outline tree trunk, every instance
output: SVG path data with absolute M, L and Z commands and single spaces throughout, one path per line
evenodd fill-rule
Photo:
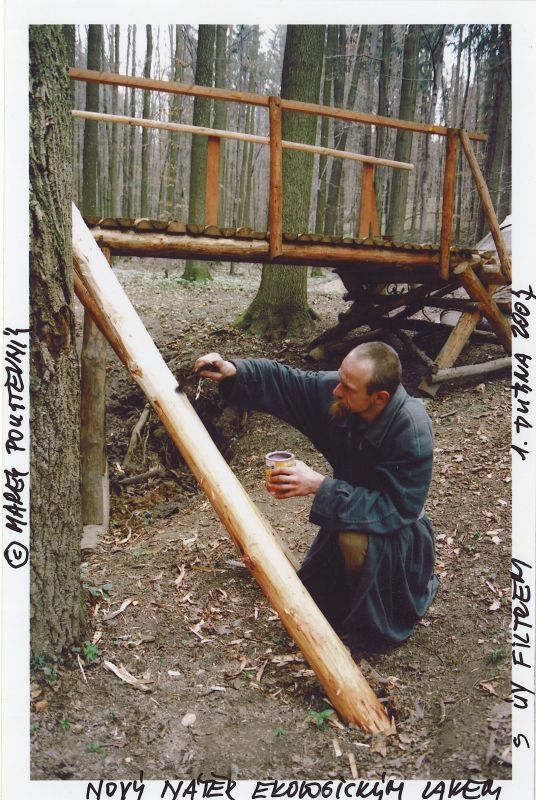
M 86 120 L 84 128 L 83 163 L 83 208 L 85 214 L 97 215 L 99 211 L 98 204 L 98 122 Z M 102 25 L 89 25 L 88 39 L 87 69 L 100 71 L 101 65 Z M 86 85 L 86 110 L 93 111 L 99 111 L 99 83 L 88 83 Z
M 111 139 L 111 145 L 109 171 L 110 177 L 110 213 L 112 217 L 120 215 L 120 210 L 118 206 L 118 199 L 119 195 L 118 186 L 118 146 L 119 126 L 112 124 Z M 120 25 L 114 25 L 114 53 L 113 72 L 119 73 L 120 53 Z M 118 114 L 118 85 L 112 88 L 112 114 Z
M 343 160 L 335 157 L 332 162 L 328 192 L 324 233 L 331 236 L 336 230 L 337 220 L 341 216 L 339 199 L 343 166 Z M 354 109 L 358 82 L 361 66 L 361 62 L 369 30 L 367 25 L 361 25 L 357 49 L 347 97 L 347 108 Z M 342 152 L 346 149 L 349 128 L 349 124 L 335 120 L 334 135 L 334 147 Z M 344 106 L 344 67 L 342 67 L 342 75 L 337 73 L 337 66 L 334 75 L 334 105 L 340 107 Z M 344 34 L 344 26 L 339 27 L 339 42 L 337 50 L 337 62 L 343 65 L 346 53 L 344 38 L 341 43 L 341 38 Z
M 321 155 L 319 158 L 319 183 L 317 195 L 317 199 L 315 231 L 319 233 L 323 233 L 326 208 L 327 188 L 328 156 Z M 322 100 L 322 105 L 331 105 L 331 100 L 333 80 L 333 66 L 335 55 L 335 51 L 333 48 L 333 37 L 329 35 L 332 26 L 328 26 L 327 31 L 327 38 L 324 62 L 324 78 Z M 329 147 L 329 117 L 321 117 L 320 144 L 321 147 Z
M 216 32 L 215 77 L 215 88 L 227 88 L 227 78 L 228 66 L 227 45 L 228 25 L 217 25 Z M 220 140 L 220 178 L 219 182 L 220 190 L 220 199 L 218 211 L 218 224 L 223 226 L 225 223 L 226 213 L 226 198 L 224 190 L 224 180 L 228 151 L 227 142 Z M 214 129 L 225 130 L 227 126 L 228 103 L 224 102 L 214 102 Z
M 104 385 L 106 365 L 106 351 L 104 338 L 96 326 L 90 314 L 85 311 L 81 364 L 81 471 L 82 517 L 84 524 L 100 524 L 104 521 L 103 476 L 106 470 L 105 451 L 105 408 Z M 97 142 L 96 131 L 87 126 L 84 133 L 84 160 L 83 164 L 84 184 L 84 197 L 83 214 L 96 215 L 98 211 L 97 186 L 93 181 L 94 167 L 97 160 Z M 101 70 L 101 54 L 102 26 L 89 25 L 88 38 L 88 69 Z M 96 92 L 88 92 L 92 84 L 87 83 L 86 111 L 98 111 L 98 83 Z M 97 122 L 91 122 L 90 126 L 96 126 Z
M 189 222 L 203 224 L 205 209 L 205 191 L 208 141 L 206 137 L 195 134 L 192 138 L 191 153 L 189 207 Z M 195 79 L 196 85 L 212 86 L 214 67 L 214 50 L 216 25 L 199 25 Z M 209 264 L 205 262 L 198 262 L 187 260 L 182 278 L 191 281 L 205 281 L 211 279 Z M 209 127 L 211 119 L 211 100 L 197 96 L 194 101 L 193 125 Z
M 259 291 L 249 307 L 236 324 L 251 329 L 254 333 L 271 338 L 301 334 L 312 327 L 312 314 L 307 305 L 307 270 L 278 265 L 264 265 Z M 281 97 L 288 99 L 297 99 L 307 102 L 318 102 L 320 86 L 325 30 L 323 26 L 305 25 L 288 25 L 285 46 L 281 86 Z M 304 231 L 308 228 L 311 188 L 314 162 L 311 153 L 283 150 L 283 228 L 289 231 Z M 316 139 L 316 118 L 311 115 L 283 113 L 283 139 L 314 144 Z
M 149 217 L 149 179 L 150 157 L 150 149 L 149 128 L 142 128 L 141 175 L 141 218 Z M 146 25 L 146 50 L 144 70 L 144 78 L 151 78 L 152 53 L 153 49 L 152 29 L 151 25 Z M 150 113 L 151 97 L 149 91 L 144 91 L 143 108 L 142 115 L 143 119 L 150 119 Z
M 177 219 L 175 198 L 176 196 L 177 172 L 179 157 L 179 133 L 169 132 L 168 167 L 166 198 L 166 216 Z M 179 83 L 182 79 L 182 59 L 184 41 L 181 35 L 180 26 L 176 24 L 175 29 L 175 42 L 174 55 L 172 69 L 172 80 Z M 173 94 L 170 98 L 169 113 L 169 122 L 179 122 L 182 113 L 181 96 L 177 94 Z
M 486 154 L 486 162 L 484 172 L 493 207 L 497 208 L 501 172 L 511 105 L 510 88 L 510 61 L 511 55 L 510 28 L 506 25 L 500 25 L 498 59 L 494 73 L 495 77 L 492 95 L 493 99 Z M 482 238 L 487 229 L 484 211 L 481 209 L 479 220 L 478 239 Z
M 393 35 L 393 25 L 383 25 L 382 44 L 378 93 L 378 116 L 389 116 L 389 101 L 391 81 L 390 79 Z M 383 227 L 383 219 L 385 215 L 385 210 L 382 200 L 384 196 L 387 176 L 386 175 L 387 169 L 376 170 L 375 184 L 377 199 L 377 209 L 380 231 Z M 383 158 L 387 151 L 387 141 L 388 129 L 380 125 L 376 131 L 375 157 Z
M 136 127 L 131 125 L 129 140 L 129 160 L 128 183 L 128 216 L 133 217 L 135 213 L 136 194 L 134 177 L 135 173 L 136 153 Z M 136 75 L 136 25 L 132 26 L 132 76 Z M 131 87 L 130 94 L 130 117 L 136 117 L 136 102 L 135 89 Z
M 120 212 L 121 216 L 128 216 L 129 212 L 128 201 L 129 175 L 130 150 L 129 146 L 129 136 L 131 129 L 129 131 L 129 126 L 120 126 L 121 132 L 122 172 L 122 188 L 120 206 Z M 128 74 L 131 50 L 131 27 L 129 24 L 128 29 L 127 43 L 126 64 L 125 72 Z M 128 116 L 129 100 L 129 95 L 128 88 L 124 88 L 124 95 L 123 112 L 124 116 Z
M 419 39 L 419 26 L 409 24 L 405 39 L 402 72 L 402 84 L 398 117 L 407 120 L 414 120 L 415 111 L 418 71 Z M 404 236 L 408 187 L 408 174 L 406 170 L 393 170 L 387 227 L 387 235 L 391 237 L 396 241 L 401 241 Z M 411 157 L 412 137 L 412 132 L 399 129 L 396 136 L 395 154 L 394 159 L 400 161 L 409 161 Z
M 30 66 L 30 320 L 31 324 L 30 387 L 31 550 L 30 571 L 30 627 L 32 656 L 54 656 L 79 639 L 81 626 L 80 547 L 82 532 L 79 459 L 79 369 L 75 343 L 73 300 L 71 232 L 72 139 L 69 67 L 72 63 L 62 27 L 40 25 L 29 28 Z
M 425 120 L 429 125 L 434 122 L 443 63 L 443 58 L 446 34 L 446 25 L 440 26 L 433 41 L 431 34 L 425 38 L 430 54 L 430 64 L 432 73 L 431 80 L 432 89 Z M 430 187 L 430 175 L 431 171 L 430 156 L 431 137 L 425 134 L 424 142 L 423 167 L 420 180 L 418 194 L 420 202 L 420 218 L 418 240 L 424 242 L 427 232 L 431 240 L 431 227 L 428 222 L 428 200 L 431 194 Z

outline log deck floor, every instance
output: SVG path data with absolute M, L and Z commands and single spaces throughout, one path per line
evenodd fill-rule
M 281 252 L 271 255 L 269 233 L 250 229 L 198 225 L 162 220 L 84 217 L 99 247 L 108 248 L 112 256 L 127 256 L 284 264 L 330 268 L 339 274 L 347 290 L 344 301 L 352 301 L 352 306 L 340 319 L 339 323 L 310 343 L 310 351 L 319 356 L 348 349 L 360 340 L 389 329 L 427 368 L 420 389 L 434 397 L 442 380 L 457 378 L 453 365 L 483 317 L 487 319 L 493 333 L 509 356 L 511 352 L 511 336 L 507 303 L 496 303 L 493 299 L 494 290 L 507 283 L 494 253 L 483 253 L 471 248 L 450 248 L 447 272 L 441 245 L 400 243 L 380 238 L 359 238 L 286 233 L 281 236 Z M 414 314 L 429 306 L 461 311 L 460 317 L 438 355 L 433 360 L 420 350 L 404 331 L 414 329 Z M 347 334 L 366 325 L 373 332 L 349 339 Z M 465 289 L 468 298 L 462 299 L 447 296 L 460 287 Z M 395 294 L 385 294 L 385 284 L 397 286 Z M 497 359 L 497 369 L 504 369 L 505 359 Z M 458 375 L 466 378 L 467 367 Z M 478 374 L 478 364 L 473 371 Z

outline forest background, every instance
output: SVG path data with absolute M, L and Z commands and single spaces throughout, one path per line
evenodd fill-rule
M 311 41 L 310 69 L 322 75 L 314 102 L 427 123 L 487 132 L 488 143 L 477 145 L 479 158 L 500 222 L 511 212 L 511 34 L 509 25 L 343 25 L 309 26 Z M 242 25 L 88 26 L 76 28 L 76 67 L 267 94 L 280 94 L 286 31 L 284 24 L 264 28 Z M 205 138 L 117 125 L 78 121 L 75 125 L 75 197 L 88 215 L 170 218 L 202 223 Z M 375 180 L 381 232 L 399 241 L 439 241 L 444 152 L 443 138 L 322 118 L 313 134 L 314 144 L 386 158 L 410 161 L 416 166 L 410 175 L 400 170 L 378 169 Z M 78 81 L 74 85 L 74 107 L 169 122 L 203 125 L 260 135 L 268 135 L 268 115 L 263 108 L 111 86 L 87 86 Z M 222 142 L 219 224 L 266 229 L 269 176 L 268 148 L 240 141 Z M 315 155 L 308 230 L 331 235 L 356 235 L 360 193 L 361 165 Z M 469 167 L 460 153 L 452 243 L 476 243 L 485 232 L 485 222 Z M 83 179 L 84 148 L 94 148 L 94 182 Z M 210 277 L 207 271 L 185 277 Z M 87 199 L 95 186 L 94 201 Z

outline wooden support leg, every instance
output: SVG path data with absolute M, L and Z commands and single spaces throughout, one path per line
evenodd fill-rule
M 379 236 L 379 228 L 377 215 L 376 198 L 374 184 L 374 165 L 365 163 L 363 166 L 360 209 L 359 226 L 358 234 L 359 238 L 367 238 L 371 232 L 373 236 Z
M 244 563 L 254 576 L 289 633 L 315 672 L 331 702 L 344 720 L 359 725 L 369 733 L 393 733 L 394 729 L 386 711 L 375 695 L 343 644 L 311 598 L 274 539 L 269 526 L 221 455 L 160 354 L 113 272 L 109 267 L 75 206 L 73 212 L 73 258 L 75 271 L 86 292 L 92 299 L 95 312 L 105 321 L 102 328 L 114 330 L 113 342 L 121 341 L 130 374 L 145 394 L 183 456 L 241 553 Z
M 442 218 L 439 263 L 439 272 L 440 276 L 443 280 L 447 280 L 449 275 L 450 247 L 451 243 L 456 179 L 457 144 L 458 140 L 456 129 L 448 129 L 447 136 L 445 165 L 443 189 Z
M 469 264 L 463 263 L 458 266 L 454 272 L 467 292 L 469 297 L 481 304 L 482 312 L 487 319 L 492 329 L 503 346 L 507 354 L 510 355 L 512 347 L 511 340 L 512 335 L 509 321 L 501 311 L 490 294 L 483 285 Z
M 482 316 L 480 311 L 462 313 L 455 327 L 435 360 L 437 371 L 452 366 L 468 341 L 471 334 L 475 329 Z M 439 383 L 434 384 L 427 378 L 423 378 L 419 384 L 418 388 L 432 397 L 435 397 L 439 388 Z
M 281 101 L 279 97 L 269 97 L 270 147 L 270 182 L 269 205 L 269 254 L 271 261 L 282 254 L 282 230 L 283 196 L 282 151 L 282 122 Z

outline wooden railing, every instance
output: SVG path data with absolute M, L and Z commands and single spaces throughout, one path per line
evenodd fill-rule
M 292 149 L 363 162 L 358 233 L 360 238 L 380 235 L 377 216 L 374 183 L 374 168 L 380 166 L 401 169 L 414 169 L 412 164 L 295 142 L 283 141 L 282 136 L 282 111 L 306 113 L 342 120 L 447 137 L 447 149 L 444 172 L 440 245 L 439 274 L 443 280 L 448 280 L 455 192 L 458 141 L 460 141 L 469 163 L 491 232 L 495 242 L 503 276 L 507 283 L 511 283 L 511 264 L 485 182 L 474 154 L 471 141 L 487 141 L 487 135 L 483 133 L 420 123 L 316 104 L 251 93 L 80 69 L 70 69 L 70 78 L 76 80 L 193 96 L 266 107 L 269 113 L 269 137 L 181 124 L 79 111 L 71 112 L 76 117 L 208 136 L 207 179 L 205 198 L 205 224 L 216 224 L 219 204 L 219 164 L 221 139 L 233 139 L 270 146 L 269 243 L 270 260 L 277 260 L 282 254 L 282 216 L 283 206 L 282 149 Z

